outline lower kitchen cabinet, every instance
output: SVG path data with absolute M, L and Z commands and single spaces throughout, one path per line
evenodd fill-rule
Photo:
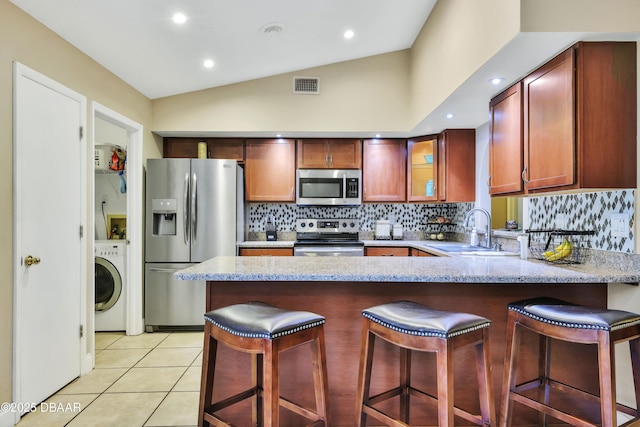
M 363 171 L 362 175 L 363 185 L 363 202 L 404 202 L 406 198 L 406 141 L 398 139 L 370 139 L 363 141 Z
M 295 140 L 285 139 L 251 139 L 245 141 L 245 189 L 246 201 L 283 202 L 295 202 L 296 198 L 295 189 L 295 169 L 296 153 Z
M 409 247 L 365 247 L 365 256 L 409 256 Z
M 240 248 L 239 252 L 240 256 L 293 256 L 293 248 Z
M 410 251 L 410 255 L 413 256 L 425 256 L 429 257 L 438 256 L 431 253 L 414 248 L 411 248 Z

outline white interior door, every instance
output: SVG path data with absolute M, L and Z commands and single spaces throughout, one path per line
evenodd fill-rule
M 86 255 L 83 250 L 84 241 L 80 229 L 86 209 L 83 205 L 83 157 L 81 129 L 86 123 L 86 98 L 20 64 L 15 64 L 14 76 L 14 286 L 14 401 L 39 403 L 79 375 L 81 363 L 81 326 L 85 291 L 81 285 L 86 277 Z M 28 256 L 35 258 L 34 263 L 28 266 Z

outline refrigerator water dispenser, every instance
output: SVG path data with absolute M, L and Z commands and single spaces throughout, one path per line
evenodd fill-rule
M 153 235 L 176 235 L 176 215 L 177 203 L 176 199 L 153 199 L 152 202 L 153 226 Z

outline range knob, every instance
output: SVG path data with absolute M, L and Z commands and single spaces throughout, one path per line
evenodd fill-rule
M 306 227 L 306 223 L 303 222 L 300 224 L 302 228 Z
M 347 223 L 345 222 L 343 222 L 342 225 L 343 228 L 346 228 L 347 227 Z
M 355 223 L 351 222 L 350 225 L 351 228 L 354 228 L 355 227 Z
M 308 223 L 310 224 L 308 224 L 310 228 L 311 228 L 315 225 L 311 222 Z

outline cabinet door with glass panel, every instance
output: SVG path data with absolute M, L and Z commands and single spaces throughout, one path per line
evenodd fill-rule
M 407 201 L 437 201 L 438 197 L 437 185 L 438 153 L 437 135 L 431 135 L 410 139 L 408 140 L 407 189 Z

